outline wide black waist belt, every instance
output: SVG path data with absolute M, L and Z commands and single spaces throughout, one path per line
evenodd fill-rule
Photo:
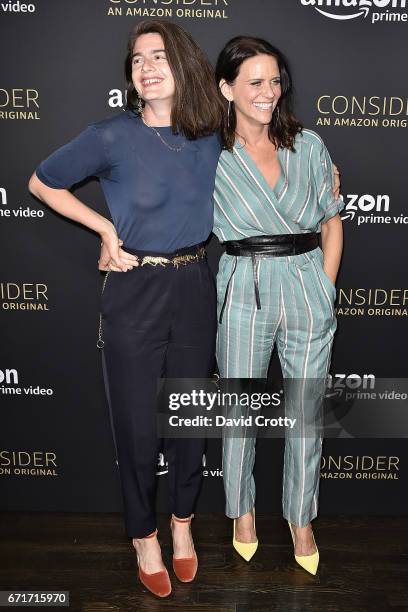
M 317 233 L 313 233 L 291 234 L 287 234 L 271 236 L 266 235 L 262 236 L 256 236 L 234 241 L 229 241 L 225 242 L 227 255 L 235 256 L 235 260 L 232 272 L 226 288 L 224 299 L 220 314 L 219 321 L 221 324 L 227 300 L 231 281 L 236 269 L 238 256 L 251 257 L 252 261 L 255 297 L 258 311 L 261 307 L 256 267 L 256 261 L 257 257 L 281 257 L 301 254 L 312 250 L 318 247 L 319 243 Z
M 225 243 L 226 247 L 226 251 L 228 255 L 245 256 L 259 255 L 270 256 L 284 256 L 295 255 L 307 252 L 314 249 L 318 246 L 318 237 L 316 233 L 304 233 L 300 234 L 289 234 L 270 236 L 256 236 L 234 241 L 228 241 Z

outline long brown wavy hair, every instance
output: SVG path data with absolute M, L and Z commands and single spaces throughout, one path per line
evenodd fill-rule
M 233 38 L 225 45 L 218 58 L 215 71 L 216 81 L 218 85 L 223 78 L 230 86 L 238 76 L 241 64 L 246 60 L 257 55 L 264 54 L 272 56 L 276 59 L 280 73 L 282 93 L 269 125 L 269 138 L 277 148 L 287 148 L 293 151 L 296 134 L 302 131 L 303 126 L 297 119 L 293 112 L 293 93 L 292 80 L 287 60 L 281 52 L 264 39 L 247 36 L 239 36 Z M 223 119 L 221 131 L 221 135 L 224 148 L 231 151 L 236 139 L 236 116 L 234 104 L 230 104 L 230 110 L 228 114 L 228 103 L 218 87 L 218 94 L 223 106 Z
M 218 93 L 218 88 L 214 80 L 213 70 L 206 56 L 188 32 L 176 24 L 163 20 L 145 20 L 134 27 L 129 36 L 125 68 L 127 84 L 127 109 L 138 113 L 139 97 L 132 81 L 132 58 L 135 41 L 141 34 L 156 33 L 162 37 L 167 57 L 175 83 L 175 93 L 171 115 L 171 125 L 174 133 L 181 132 L 189 139 L 193 139 L 210 134 L 221 128 L 223 108 Z

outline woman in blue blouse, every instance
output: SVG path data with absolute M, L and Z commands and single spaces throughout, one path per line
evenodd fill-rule
M 112 413 L 118 462 L 124 500 L 126 527 L 137 553 L 140 579 L 149 590 L 162 598 L 172 592 L 169 576 L 163 563 L 156 528 L 155 503 L 158 444 L 156 432 L 156 387 L 158 378 L 207 378 L 213 371 L 216 323 L 215 284 L 205 258 L 203 245 L 212 230 L 214 178 L 220 150 L 219 138 L 214 132 L 220 127 L 221 108 L 209 63 L 190 35 L 177 25 L 164 21 L 141 22 L 130 35 L 126 65 L 128 87 L 126 112 L 92 125 L 40 164 L 30 181 L 30 191 L 59 213 L 84 225 L 100 235 L 103 246 L 101 266 L 109 261 L 109 269 L 127 273 L 107 275 L 104 284 L 99 344 L 102 348 L 106 390 Z M 193 581 L 197 568 L 197 559 L 191 535 L 190 526 L 202 479 L 203 440 L 166 440 L 172 510 L 173 568 L 181 582 Z M 99 177 L 112 219 L 108 220 L 77 199 L 68 188 L 89 176 Z

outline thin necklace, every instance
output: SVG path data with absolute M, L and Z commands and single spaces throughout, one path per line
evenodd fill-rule
M 165 141 L 159 132 L 156 128 L 146 123 L 143 113 L 142 112 L 141 117 L 142 121 L 146 127 L 147 127 L 153 130 L 156 134 L 162 143 L 169 149 L 175 152 L 180 152 L 184 147 L 186 143 L 185 140 L 180 147 L 174 147 Z

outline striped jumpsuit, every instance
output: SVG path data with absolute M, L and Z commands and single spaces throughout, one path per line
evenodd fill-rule
M 296 526 L 305 526 L 317 515 L 317 508 L 322 440 L 320 432 L 313 435 L 300 435 L 320 414 L 321 400 L 310 401 L 288 384 L 291 378 L 307 385 L 307 380 L 316 379 L 324 380 L 327 376 L 336 324 L 334 308 L 336 288 L 323 269 L 323 253 L 319 247 L 305 254 L 277 257 L 256 256 L 255 271 L 250 257 L 236 257 L 223 253 L 217 277 L 218 315 L 225 300 L 225 306 L 217 337 L 217 358 L 221 378 L 266 378 L 272 352 L 275 344 L 281 364 L 285 391 L 285 414 L 296 419 L 298 435 L 286 435 L 283 483 L 283 516 Z M 277 150 L 282 172 L 273 191 L 246 150 L 237 142 L 232 152 L 222 151 L 216 174 L 214 232 L 221 242 L 263 235 L 289 234 L 319 231 L 321 225 L 340 211 L 345 204 L 333 195 L 333 176 L 330 156 L 320 137 L 312 131 L 304 130 L 295 139 L 295 152 L 285 149 Z M 223 466 L 227 516 L 237 519 L 255 506 L 255 486 L 253 472 L 255 457 L 255 437 L 223 437 Z M 261 305 L 258 310 L 255 297 L 253 273 L 257 275 Z

